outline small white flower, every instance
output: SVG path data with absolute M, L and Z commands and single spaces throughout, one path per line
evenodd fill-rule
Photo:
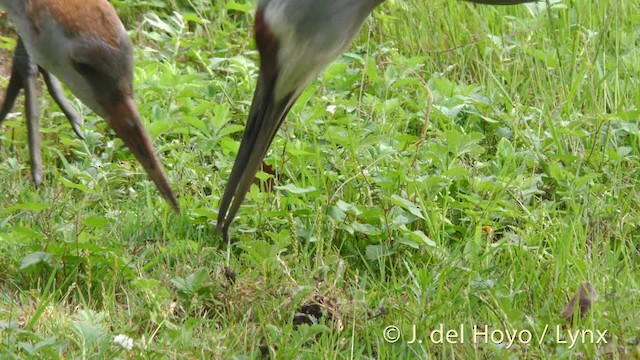
M 115 345 L 117 345 L 126 350 L 131 350 L 133 347 L 133 339 L 129 338 L 128 336 L 123 334 L 116 335 L 113 341 Z

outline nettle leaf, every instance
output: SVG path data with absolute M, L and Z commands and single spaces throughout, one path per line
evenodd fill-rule
M 412 214 L 420 218 L 421 219 L 426 220 L 419 206 L 408 200 L 401 197 L 396 194 L 393 194 L 389 200 L 396 205 L 401 207 L 408 211 Z
M 303 194 L 312 192 L 317 191 L 315 187 L 311 186 L 304 188 L 300 188 L 296 186 L 293 184 L 286 184 L 288 185 L 280 186 L 273 187 L 277 190 L 284 190 L 293 194 Z
M 194 13 L 184 13 L 183 15 L 185 20 L 189 22 L 195 22 L 193 23 L 203 24 L 210 23 L 209 21 L 201 17 Z
M 412 248 L 417 250 L 420 249 L 420 244 L 410 239 L 405 237 L 406 238 L 401 238 L 399 241 L 400 244 L 406 245 Z
M 348 203 L 342 200 L 338 200 L 335 206 L 346 213 L 352 212 L 353 214 L 357 216 L 361 214 L 362 214 L 362 212 L 356 205 Z
M 172 120 L 159 120 L 161 121 L 156 121 L 146 126 L 147 130 L 152 138 L 156 138 L 163 134 L 168 132 L 172 130 L 173 128 L 177 126 L 176 122 Z
M 77 184 L 63 177 L 60 177 L 59 180 L 66 188 L 70 188 L 82 191 L 82 192 L 86 192 L 88 191 L 88 187 L 84 184 Z
M 338 222 L 343 222 L 346 218 L 346 213 L 342 210 L 336 206 L 331 206 L 327 211 L 328 216 L 332 219 Z
M 464 104 L 460 104 L 452 107 L 448 107 L 440 105 L 433 105 L 434 108 L 438 110 L 444 115 L 450 119 L 456 119 L 460 113 L 461 113 L 465 106 Z
M 107 334 L 103 327 L 98 324 L 93 324 L 89 322 L 83 321 L 75 324 L 72 328 L 75 334 L 81 338 L 85 343 L 92 344 L 98 341 L 102 338 Z
M 378 244 L 376 245 L 371 245 L 367 246 L 365 255 L 368 260 L 373 261 L 386 257 L 393 255 L 395 252 L 386 245 L 382 244 Z
M 627 157 L 627 155 L 631 154 L 634 148 L 626 146 L 622 146 L 622 147 L 617 148 L 617 152 L 619 156 L 623 157 Z
M 230 122 L 231 118 L 229 115 L 230 106 L 227 104 L 223 104 L 221 105 L 217 105 L 212 108 L 213 115 L 210 119 L 211 124 L 216 132 L 220 131 L 222 128 Z M 202 130 L 200 131 L 206 132 L 206 130 Z M 204 125 L 204 120 L 203 123 Z
M 217 217 L 217 213 L 212 210 L 208 207 L 202 207 L 194 209 L 190 212 L 190 217 L 194 219 L 201 218 L 212 219 L 216 219 Z
M 380 234 L 381 230 L 369 224 L 364 224 L 357 222 L 353 222 L 353 223 L 349 225 L 349 226 L 353 232 L 356 232 L 371 236 L 375 236 Z
M 231 2 L 227 2 L 226 6 L 227 10 L 231 10 L 240 12 L 244 13 L 248 13 L 252 12 L 254 7 L 252 3 L 248 2 L 243 4 L 238 3 L 234 1 L 229 1 Z
M 407 235 L 414 241 L 417 241 L 427 246 L 432 247 L 436 247 L 437 245 L 434 241 L 429 238 L 424 232 L 420 230 L 417 230 Z
M 335 205 L 331 206 L 328 211 L 329 216 L 335 220 L 340 221 L 344 221 L 348 213 L 352 213 L 356 216 L 362 215 L 362 211 L 358 209 L 358 207 L 352 204 L 346 202 L 342 200 L 338 200 Z
M 206 292 L 209 285 L 207 281 L 208 279 L 208 271 L 205 269 L 201 269 L 197 272 L 189 275 L 185 278 L 180 277 L 176 277 L 171 280 L 171 283 L 184 295 L 188 296 L 192 296 L 197 293 L 198 294 L 202 294 Z
M 169 24 L 160 18 L 157 14 L 153 13 L 151 13 L 146 16 L 146 22 L 155 28 L 158 29 L 162 30 L 168 33 L 173 34 L 175 31 L 173 27 Z
M 403 226 L 411 223 L 411 218 L 407 216 L 406 212 L 402 210 L 398 210 L 398 213 L 393 217 L 392 224 L 397 227 L 399 226 Z
M 512 143 L 507 139 L 505 138 L 501 138 L 503 139 L 500 139 L 497 147 L 499 151 L 497 151 L 500 156 L 501 157 L 505 159 L 511 158 L 515 154 L 515 150 Z
M 468 134 L 464 134 L 457 131 L 448 131 L 447 134 L 447 142 L 452 152 L 456 157 L 460 157 L 467 154 L 472 155 L 478 155 L 484 153 L 484 147 L 480 145 L 480 143 L 484 137 L 482 134 L 476 132 Z
M 29 254 L 23 258 L 20 266 L 20 270 L 23 270 L 34 265 L 41 263 L 46 263 L 48 264 L 53 256 L 54 255 L 50 253 L 37 251 L 39 252 L 34 252 Z
M 20 211 L 27 211 L 38 212 L 49 209 L 50 205 L 42 203 L 22 203 L 20 204 L 16 204 L 9 207 L 1 211 L 0 213 L 5 214 L 9 214 Z
M 564 180 L 566 176 L 565 177 L 566 172 L 564 170 L 559 164 L 552 162 L 548 164 L 548 172 L 549 174 L 554 180 L 559 181 Z
M 13 230 L 13 234 L 11 235 L 16 235 L 19 237 L 17 238 L 22 238 L 31 241 L 40 241 L 46 239 L 46 236 L 42 233 L 30 228 L 22 227 L 15 227 Z
M 95 215 L 93 215 L 88 217 L 83 220 L 83 224 L 90 227 L 101 228 L 109 224 L 110 220 L 106 218 Z
M 469 177 L 469 170 L 466 168 L 462 166 L 453 166 L 448 169 L 442 173 L 442 175 L 452 179 L 464 179 Z

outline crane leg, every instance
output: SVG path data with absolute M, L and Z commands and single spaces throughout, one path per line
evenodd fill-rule
M 65 97 L 60 83 L 58 79 L 47 71 L 40 67 L 39 70 L 42 75 L 49 93 L 54 100 L 65 115 L 77 136 L 84 140 L 85 137 L 81 129 L 83 122 L 81 117 L 77 111 L 72 106 L 69 100 Z
M 42 74 L 49 93 L 66 116 L 74 131 L 82 139 L 86 138 L 81 130 L 82 122 L 81 117 L 64 94 L 57 78 L 38 66 L 28 54 L 22 41 L 19 37 L 14 54 L 11 74 L 4 101 L 0 107 L 0 124 L 4 120 L 14 106 L 20 90 L 24 88 L 25 100 L 25 112 L 32 177 L 35 185 L 40 186 L 43 179 L 43 172 L 41 148 L 40 119 L 40 112 L 37 95 L 37 81 L 38 73 Z

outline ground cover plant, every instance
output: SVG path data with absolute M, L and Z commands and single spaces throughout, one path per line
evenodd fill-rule
M 182 214 L 173 213 L 130 153 L 100 119 L 75 102 L 85 117 L 85 142 L 77 138 L 55 103 L 46 97 L 42 116 L 44 185 L 36 190 L 30 180 L 25 128 L 20 106 L 0 128 L 0 354 L 1 358 L 432 358 L 640 358 L 640 162 L 638 121 L 640 97 L 640 3 L 632 1 L 549 0 L 537 5 L 495 8 L 453 1 L 389 0 L 375 11 L 352 47 L 305 90 L 280 131 L 232 228 L 232 244 L 228 247 L 214 231 L 218 203 L 233 164 L 256 80 L 257 56 L 251 30 L 254 6 L 250 0 L 113 1 L 136 46 L 135 99 L 179 198 Z M 11 23 L 2 23 L 2 85 L 6 85 L 15 35 Z

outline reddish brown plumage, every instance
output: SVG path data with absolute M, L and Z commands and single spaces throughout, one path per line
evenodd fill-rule
M 47 19 L 52 18 L 61 23 L 67 34 L 73 36 L 82 33 L 86 36 L 94 36 L 103 40 L 112 47 L 118 48 L 122 29 L 121 23 L 112 5 L 106 0 L 27 0 L 26 9 L 29 17 L 36 31 L 40 30 L 43 21 Z
M 260 54 L 261 70 L 266 75 L 273 77 L 278 73 L 277 55 L 279 47 L 279 42 L 277 38 L 270 30 L 264 18 L 264 10 L 260 9 L 256 13 L 254 22 L 255 34 L 254 34 L 257 46 Z

